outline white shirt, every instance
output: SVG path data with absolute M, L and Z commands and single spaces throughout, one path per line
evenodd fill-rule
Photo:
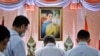
M 79 42 L 78 46 L 72 49 L 67 52 L 66 51 L 66 56 L 100 56 L 99 51 L 94 48 L 87 46 L 89 45 L 85 42 Z
M 10 33 L 11 37 L 8 43 L 7 48 L 4 52 L 5 54 L 5 56 L 26 56 L 25 50 L 24 43 L 19 35 L 16 31 L 12 30 L 10 30 Z
M 0 52 L 0 56 L 6 56 L 1 52 Z
M 53 43 L 48 43 L 46 46 L 39 50 L 36 50 L 35 55 L 36 56 L 64 56 L 65 54 L 65 52 L 63 50 L 59 49 L 56 47 L 55 46 Z

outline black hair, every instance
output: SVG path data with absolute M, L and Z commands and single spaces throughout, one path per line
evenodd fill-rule
M 18 15 L 20 16 L 16 16 L 14 21 L 13 22 L 13 26 L 19 27 L 24 24 L 26 27 L 29 23 L 29 22 L 28 18 L 22 15 Z
M 48 15 L 49 14 L 53 14 L 53 12 L 49 10 L 48 12 L 47 10 L 47 17 Z
M 46 36 L 45 36 L 43 40 L 44 40 L 44 43 L 55 43 L 55 39 L 54 36 L 50 35 Z
M 77 38 L 80 40 L 88 40 L 90 37 L 90 33 L 88 31 L 84 30 L 80 30 L 77 35 Z
M 10 37 L 10 33 L 8 29 L 4 26 L 0 25 L 0 42 L 1 42 L 7 38 L 9 39 Z
M 48 14 L 52 14 L 54 13 L 50 10 L 43 10 L 40 12 L 45 13 L 48 17 Z

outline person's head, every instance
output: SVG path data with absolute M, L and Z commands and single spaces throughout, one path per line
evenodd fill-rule
M 13 22 L 13 27 L 19 34 L 20 36 L 23 32 L 24 34 L 26 30 L 27 30 L 29 22 L 30 23 L 27 17 L 26 17 L 22 15 L 18 15 L 20 16 L 16 16 L 14 21 Z
M 0 51 L 3 51 L 5 49 L 10 37 L 10 33 L 8 29 L 4 26 L 0 25 Z
M 52 35 L 49 35 L 45 36 L 43 40 L 44 42 L 44 46 L 49 43 L 54 43 L 55 45 L 55 37 Z
M 53 16 L 53 12 L 51 11 L 47 11 L 47 20 L 53 21 L 52 20 Z
M 89 43 L 90 41 L 90 33 L 88 31 L 84 30 L 80 30 L 77 35 L 77 37 L 76 41 L 79 42 L 85 42 Z

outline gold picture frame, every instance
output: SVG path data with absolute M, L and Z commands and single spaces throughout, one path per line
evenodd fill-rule
M 38 30 L 39 30 L 38 34 L 39 38 L 38 38 L 41 42 L 43 40 L 44 36 L 49 35 L 54 35 L 56 40 L 57 41 L 61 41 L 62 39 L 62 7 L 39 7 L 39 26 Z

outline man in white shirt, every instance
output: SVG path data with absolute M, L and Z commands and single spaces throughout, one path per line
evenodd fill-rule
M 5 56 L 3 53 L 4 49 L 5 49 L 10 37 L 10 33 L 8 29 L 4 26 L 0 25 L 0 56 Z
M 19 15 L 20 16 L 16 16 L 15 20 L 13 22 L 13 27 L 11 31 L 10 29 L 10 33 L 11 37 L 9 42 L 7 46 L 7 48 L 4 53 L 5 53 L 6 56 L 26 56 L 25 50 L 25 46 L 24 43 L 21 38 L 23 35 L 24 32 L 25 34 L 25 30 L 26 31 L 28 27 L 29 21 L 25 16 Z
M 99 51 L 92 47 L 91 47 L 88 45 L 90 41 L 90 35 L 88 31 L 84 30 L 80 30 L 77 35 L 77 37 L 76 41 L 78 42 L 78 46 L 76 46 L 76 47 L 72 49 L 67 52 L 66 51 L 66 56 L 100 56 L 100 55 Z
M 35 51 L 35 56 L 64 56 L 65 54 L 65 52 L 64 51 L 60 49 L 55 46 L 56 43 L 55 42 L 54 36 L 50 36 L 52 35 L 49 36 L 45 36 L 44 39 L 44 46 L 46 46 L 41 49 Z

